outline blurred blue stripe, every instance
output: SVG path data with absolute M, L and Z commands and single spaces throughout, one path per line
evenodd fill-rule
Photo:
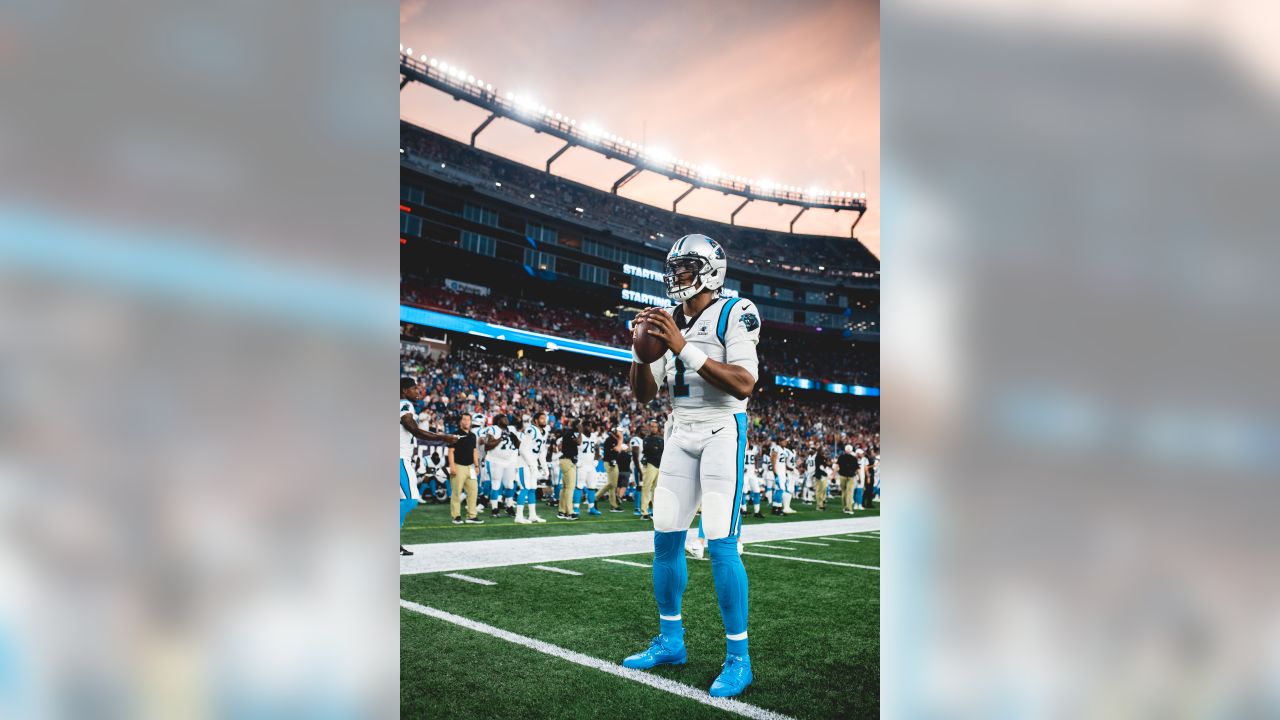
M 160 295 L 262 318 L 312 323 L 334 328 L 391 331 L 390 309 L 398 300 L 398 283 L 375 284 L 343 275 L 292 266 L 286 260 L 253 255 L 243 250 L 196 243 L 184 238 L 152 232 L 131 232 L 54 215 L 11 208 L 0 209 L 0 269 L 44 274 L 97 288 L 117 289 L 142 295 Z

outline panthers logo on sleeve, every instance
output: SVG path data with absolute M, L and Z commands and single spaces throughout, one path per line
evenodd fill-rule
M 740 315 L 740 321 L 744 327 L 749 332 L 754 331 L 760 327 L 760 321 L 757 315 L 753 312 L 745 312 Z

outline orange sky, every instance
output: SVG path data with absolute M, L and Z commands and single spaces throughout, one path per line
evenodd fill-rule
M 857 237 L 879 257 L 879 3 L 867 0 L 779 2 L 690 0 L 636 3 L 559 0 L 539 2 L 493 0 L 477 3 L 401 0 L 401 43 L 457 66 L 504 91 L 527 94 L 583 123 L 592 122 L 625 138 L 667 150 L 683 160 L 716 166 L 723 172 L 799 186 L 867 192 L 869 210 L 857 228 Z M 401 115 L 407 120 L 465 141 L 487 113 L 415 83 L 401 92 Z M 477 146 L 539 167 L 563 144 L 508 120 L 496 120 L 480 135 Z M 576 147 L 562 155 L 553 166 L 554 173 L 606 188 L 630 167 Z M 622 195 L 665 207 L 689 186 L 644 172 L 619 191 Z M 680 211 L 724 221 L 741 200 L 700 189 L 680 202 Z M 785 230 L 797 208 L 754 202 L 738 215 L 738 223 Z M 854 214 L 811 210 L 796 223 L 796 231 L 847 236 Z

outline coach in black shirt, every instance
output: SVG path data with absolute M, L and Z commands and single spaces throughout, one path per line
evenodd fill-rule
M 476 435 L 471 430 L 471 416 L 465 413 L 459 418 L 458 427 L 462 439 L 448 449 L 447 459 L 451 483 L 451 511 L 454 524 L 462 524 L 461 512 L 461 495 L 465 486 L 467 497 L 467 513 L 466 523 L 482 525 L 483 521 L 477 518 L 477 482 L 470 472 L 477 459 Z
M 843 453 L 837 458 L 838 477 L 842 495 L 843 513 L 852 514 L 854 483 L 858 467 L 857 459 L 853 453 L 853 445 L 845 445 Z
M 578 421 L 574 421 L 565 425 L 560 437 L 560 445 L 561 455 L 560 464 L 562 485 L 558 509 L 557 518 L 567 520 L 577 519 L 576 508 L 573 501 L 574 490 L 576 486 L 576 463 L 579 447 Z
M 656 420 L 648 424 L 646 433 L 644 437 L 642 456 L 643 461 L 641 510 L 643 519 L 652 519 L 651 508 L 653 493 L 658 475 L 662 455 L 664 447 L 664 440 Z

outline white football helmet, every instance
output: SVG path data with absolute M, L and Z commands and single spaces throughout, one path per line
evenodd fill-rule
M 664 279 L 667 296 L 675 302 L 683 302 L 705 289 L 716 291 L 723 287 L 727 269 L 726 255 L 722 247 L 709 237 L 699 234 L 691 234 L 682 237 L 675 242 L 668 254 L 665 265 Z M 692 284 L 681 286 L 677 285 L 679 273 L 694 272 L 694 280 Z

